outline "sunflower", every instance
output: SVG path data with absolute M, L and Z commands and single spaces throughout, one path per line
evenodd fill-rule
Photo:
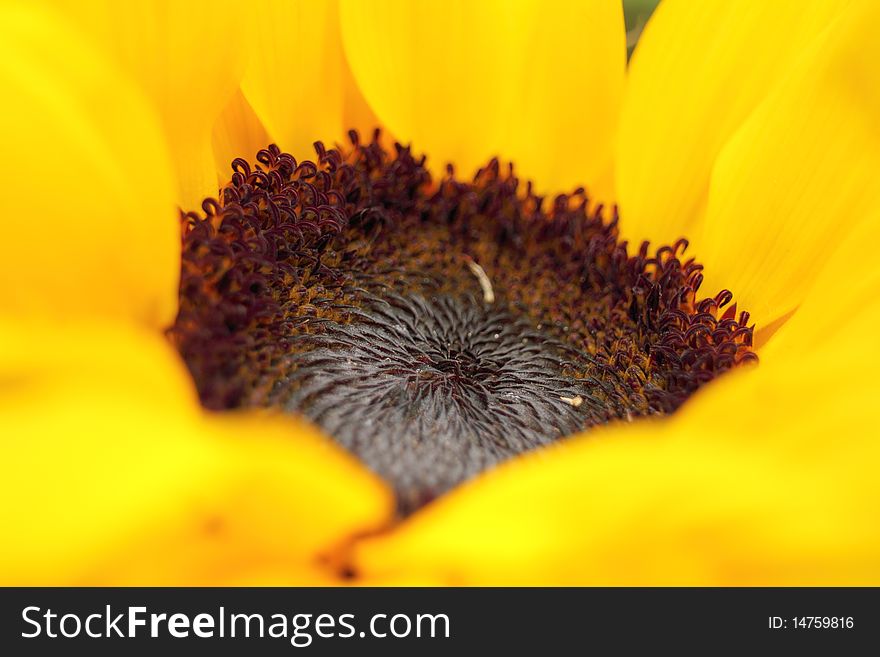
M 628 67 L 620 2 L 266 2 L 251 8 L 232 2 L 91 1 L 0 4 L 5 199 L 0 269 L 5 297 L 0 314 L 0 416 L 3 428 L 4 584 L 609 584 L 780 585 L 880 583 L 880 502 L 877 385 L 880 270 L 872 253 L 880 237 L 880 45 L 874 35 L 880 11 L 870 0 L 729 3 L 664 0 L 647 25 Z

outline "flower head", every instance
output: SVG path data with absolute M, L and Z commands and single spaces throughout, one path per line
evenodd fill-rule
M 30 583 L 307 583 L 328 582 L 688 584 L 869 583 L 880 577 L 875 396 L 877 266 L 865 254 L 880 236 L 879 49 L 871 31 L 880 15 L 871 1 L 749 4 L 665 0 L 647 26 L 628 69 L 620 3 L 377 2 L 265 3 L 246 18 L 202 3 L 2 5 L 0 74 L 13 101 L 3 124 L 9 197 L 0 270 L 8 297 L 0 315 L 0 391 L 6 490 L 4 581 Z M 222 49 L 188 37 L 192 24 L 204 35 L 228 35 Z M 387 139 L 346 138 L 349 127 L 369 135 L 378 123 Z

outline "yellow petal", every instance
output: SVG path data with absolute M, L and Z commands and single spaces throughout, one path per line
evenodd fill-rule
M 185 209 L 198 209 L 204 196 L 216 196 L 217 188 L 212 149 L 212 129 L 221 112 L 237 88 L 243 69 L 242 7 L 231 0 L 135 0 L 124 2 L 112 0 L 55 0 L 76 23 L 111 55 L 131 75 L 141 84 L 158 108 L 172 154 L 178 185 L 178 203 Z
M 880 208 L 880 186 L 877 179 L 880 161 L 880 45 L 873 28 L 880 19 L 880 4 L 868 1 L 839 19 L 828 33 L 809 50 L 792 73 L 754 113 L 724 148 L 713 170 L 705 226 L 695 239 L 706 266 L 705 289 L 731 288 L 741 306 L 747 308 L 760 323 L 768 323 L 798 306 L 826 258 L 848 230 Z
M 5 96 L 0 124 L 4 153 L 2 174 L 9 191 L 0 221 L 3 237 L 0 252 L 0 283 L 4 296 L 0 314 L 36 314 L 57 320 L 76 315 L 99 315 L 130 318 L 156 327 L 170 323 L 176 311 L 179 268 L 179 227 L 167 155 L 157 119 L 138 89 L 56 16 L 44 8 L 6 3 L 0 8 L 0 80 Z
M 829 258 L 817 275 L 814 284 L 809 287 L 804 300 L 792 317 L 773 337 L 761 351 L 761 360 L 766 363 L 784 359 L 797 359 L 828 342 L 846 343 L 840 336 L 842 331 L 850 330 L 855 321 L 866 322 L 865 318 L 880 302 L 880 262 L 867 249 L 872 245 L 880 243 L 880 209 L 851 228 L 836 248 L 829 247 Z M 847 344 L 855 356 L 852 375 L 860 377 L 867 385 L 874 377 L 869 364 L 860 360 L 866 353 L 873 354 L 880 350 L 868 332 L 867 339 Z
M 267 147 L 272 141 L 262 123 L 247 100 L 239 89 L 225 107 L 214 128 L 213 137 L 213 150 L 219 181 L 221 186 L 228 182 L 232 173 L 231 162 L 240 157 L 253 162 L 258 151 Z
M 625 35 L 621 3 L 610 1 L 568 2 L 561 0 L 510 2 L 429 1 L 414 3 L 391 0 L 349 1 L 341 4 L 342 31 L 346 52 L 359 86 L 381 121 L 399 138 L 430 157 L 428 162 L 436 173 L 451 161 L 465 177 L 494 156 L 515 160 L 518 173 L 537 182 L 539 189 L 556 192 L 586 185 L 598 200 L 610 201 L 610 158 L 625 69 Z
M 354 129 L 359 133 L 361 140 L 365 142 L 371 138 L 377 128 L 381 128 L 380 141 L 385 148 L 392 149 L 396 140 L 387 126 L 383 126 L 359 87 L 347 58 L 343 57 L 343 67 L 342 74 L 344 97 L 343 117 L 342 122 L 347 129 Z
M 3 427 L 2 527 L 16 539 L 3 542 L 0 577 L 2 584 L 141 584 L 158 585 L 266 583 L 327 583 L 337 578 L 332 558 L 354 535 L 387 522 L 393 505 L 386 488 L 354 461 L 304 423 L 265 416 L 206 415 L 199 411 L 187 376 L 177 356 L 161 337 L 98 323 L 67 325 L 62 332 L 45 324 L 0 324 L 0 421 Z
M 241 85 L 244 94 L 269 132 L 273 141 L 298 159 L 314 159 L 313 142 L 321 140 L 331 145 L 344 138 L 346 128 L 343 124 L 343 88 L 342 71 L 343 61 L 338 22 L 338 9 L 333 2 L 314 3 L 303 0 L 267 0 L 249 9 L 250 19 L 248 48 L 251 58 Z
M 835 0 L 786 0 L 739 3 L 722 0 L 664 0 L 651 18 L 642 35 L 631 62 L 620 122 L 615 178 L 621 212 L 621 227 L 627 237 L 636 244 L 647 238 L 656 245 L 673 242 L 681 236 L 692 238 L 703 213 L 712 166 L 723 145 L 800 56 L 803 50 L 827 25 L 845 3 Z

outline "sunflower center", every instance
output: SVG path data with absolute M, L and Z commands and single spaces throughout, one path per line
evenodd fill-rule
M 346 153 L 317 146 L 317 162 L 300 162 L 272 147 L 258 154 L 256 167 L 238 159 L 219 200 L 205 200 L 202 214 L 185 214 L 180 314 L 170 332 L 192 372 L 205 406 L 215 409 L 262 407 L 305 415 L 394 486 L 402 512 L 408 512 L 504 459 L 600 424 L 672 412 L 700 386 L 730 368 L 753 358 L 747 312 L 737 316 L 728 291 L 698 300 L 702 265 L 682 258 L 686 241 L 651 252 L 645 242 L 634 256 L 618 238 L 616 219 L 606 221 L 581 190 L 546 201 L 493 161 L 470 182 L 458 181 L 452 171 L 437 183 L 406 147 L 388 153 L 376 140 L 362 145 L 355 134 Z
M 416 508 L 437 494 L 499 461 L 577 431 L 584 424 L 586 405 L 579 409 L 565 401 L 589 395 L 585 383 L 563 373 L 566 347 L 536 330 L 534 324 L 470 297 L 389 296 L 371 303 L 360 323 L 330 323 L 320 334 L 306 338 L 314 347 L 300 354 L 290 375 L 276 384 L 268 402 L 291 411 L 304 413 L 386 479 L 395 483 L 402 509 Z

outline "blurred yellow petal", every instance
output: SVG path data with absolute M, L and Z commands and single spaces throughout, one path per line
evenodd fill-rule
M 229 181 L 232 173 L 231 162 L 240 157 L 253 162 L 258 151 L 267 147 L 272 141 L 262 123 L 239 88 L 226 105 L 214 128 L 213 135 L 213 149 L 219 182 L 221 186 Z
M 314 157 L 313 143 L 321 139 L 331 145 L 344 138 L 346 128 L 343 124 L 343 86 L 342 73 L 343 59 L 338 26 L 338 9 L 335 2 L 307 2 L 303 0 L 267 0 L 247 10 L 250 15 L 248 48 L 250 60 L 242 82 L 242 90 L 275 142 L 298 159 Z
M 732 289 L 739 303 L 761 323 L 768 323 L 797 307 L 831 250 L 853 227 L 880 208 L 880 121 L 880 40 L 876 39 L 875 27 L 880 21 L 880 4 L 867 0 L 841 18 L 821 41 L 817 42 L 779 88 L 761 105 L 724 148 L 713 170 L 705 226 L 694 238 L 701 258 L 707 263 L 704 286 L 709 290 L 724 288 Z
M 212 151 L 212 129 L 222 110 L 237 88 L 243 69 L 243 26 L 245 11 L 241 5 L 230 0 L 132 0 L 124 2 L 113 0 L 54 0 L 87 33 L 99 43 L 141 84 L 158 108 L 172 155 L 178 186 L 178 203 L 185 209 L 198 209 L 204 196 L 215 196 L 218 188 Z
M 379 118 L 401 140 L 412 143 L 417 151 L 427 153 L 434 172 L 441 172 L 449 161 L 466 177 L 494 155 L 515 161 L 519 174 L 536 181 L 540 191 L 564 191 L 585 184 L 599 201 L 610 201 L 610 159 L 625 71 L 625 35 L 621 3 L 608 0 L 573 2 L 562 0 L 534 0 L 512 3 L 499 0 L 480 2 L 432 0 L 414 3 L 389 0 L 343 1 L 341 7 L 342 30 L 346 53 L 359 86 Z
M 4 584 L 240 584 L 265 582 L 270 575 L 275 583 L 326 583 L 334 580 L 335 572 L 321 556 L 344 548 L 352 536 L 387 522 L 393 505 L 385 486 L 344 453 L 303 423 L 264 416 L 208 416 L 199 411 L 188 378 L 176 354 L 159 336 L 98 324 L 70 324 L 61 331 L 43 324 L 0 324 L 0 344 L 4 345 L 0 368 L 0 422 L 4 428 L 2 494 L 5 500 L 0 519 L 9 537 L 2 550 L 0 580 Z
M 179 268 L 179 231 L 168 159 L 158 122 L 140 91 L 56 16 L 44 8 L 6 3 L 0 8 L 0 76 L 5 98 L 0 125 L 4 150 L 2 173 L 8 191 L 0 224 L 4 235 L 0 249 L 0 285 L 5 293 L 0 314 L 34 314 L 57 320 L 70 316 L 97 315 L 130 318 L 156 327 L 170 323 L 176 311 Z
M 725 143 L 816 37 L 846 3 L 839 0 L 781 0 L 739 3 L 726 0 L 664 0 L 651 18 L 640 39 L 630 67 L 621 116 L 615 176 L 621 213 L 621 227 L 626 237 L 637 243 L 649 238 L 655 245 L 670 243 L 683 236 L 692 237 L 703 213 L 712 165 Z

